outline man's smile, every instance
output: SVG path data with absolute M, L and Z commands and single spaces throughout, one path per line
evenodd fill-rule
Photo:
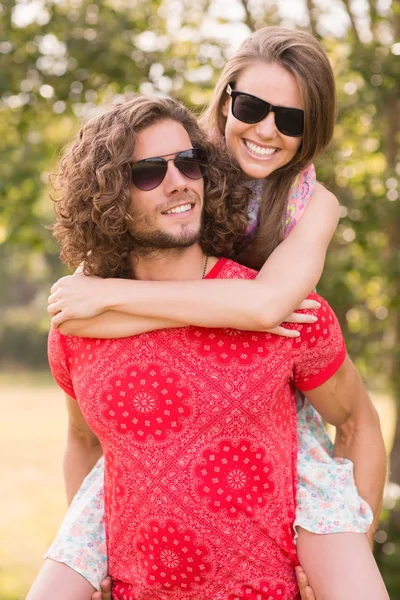
M 193 208 L 194 208 L 195 204 L 190 203 L 186 203 L 174 207 L 163 212 L 162 214 L 167 215 L 173 214 L 174 215 L 185 215 L 185 216 L 192 212 Z

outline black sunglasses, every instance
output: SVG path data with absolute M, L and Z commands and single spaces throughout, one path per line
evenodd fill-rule
M 300 109 L 281 107 L 283 106 L 275 106 L 253 95 L 233 90 L 231 84 L 228 84 L 226 91 L 232 98 L 231 108 L 233 116 L 240 121 L 249 124 L 254 124 L 263 120 L 270 112 L 274 112 L 275 116 L 275 123 L 278 130 L 284 135 L 292 137 L 299 137 L 303 135 L 304 129 L 304 111 Z
M 200 148 L 192 148 L 178 153 L 174 158 L 166 159 L 162 157 L 157 157 L 147 158 L 131 164 L 131 181 L 137 188 L 143 191 L 149 191 L 154 189 L 161 184 L 165 177 L 168 169 L 168 162 L 173 161 L 176 168 L 186 177 L 193 180 L 201 179 L 205 175 L 208 165 L 208 158 L 206 152 Z

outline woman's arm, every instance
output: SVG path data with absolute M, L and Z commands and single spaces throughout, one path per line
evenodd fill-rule
M 231 327 L 250 330 L 269 330 L 285 320 L 316 285 L 322 273 L 326 252 L 339 218 L 339 204 L 334 195 L 318 184 L 309 205 L 302 218 L 283 242 L 279 245 L 268 259 L 255 280 L 222 280 L 158 282 L 154 281 L 137 281 L 80 277 L 73 276 L 61 279 L 51 290 L 49 312 L 54 315 L 52 323 L 56 327 L 66 320 L 93 316 L 108 311 L 115 311 L 152 319 L 172 321 L 181 325 L 194 325 L 208 327 Z M 127 329 L 126 335 L 134 334 Z M 78 331 L 73 331 L 79 335 L 85 335 Z
M 108 311 L 94 317 L 79 319 L 71 319 L 64 322 L 58 327 L 62 334 L 67 335 L 77 335 L 81 337 L 112 338 L 122 338 L 136 335 L 160 329 L 165 329 L 177 327 L 182 327 L 181 323 L 165 319 L 142 317 L 115 311 Z

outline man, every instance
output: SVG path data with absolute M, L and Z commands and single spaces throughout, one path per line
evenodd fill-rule
M 52 329 L 49 341 L 49 357 L 54 376 L 67 395 L 71 429 L 82 432 L 90 442 L 80 448 L 81 473 L 68 485 L 71 498 L 98 456 L 98 439 L 105 455 L 105 503 L 110 575 L 114 578 L 114 598 L 176 598 L 226 600 L 241 598 L 293 599 L 298 596 L 294 568 L 297 562 L 292 530 L 295 510 L 296 428 L 294 389 L 307 390 L 307 397 L 327 420 L 342 429 L 343 445 L 352 443 L 347 432 L 363 404 L 365 414 L 374 414 L 359 378 L 347 356 L 339 325 L 329 306 L 321 299 L 321 325 L 310 324 L 298 339 L 284 339 L 261 333 L 191 327 L 165 330 L 120 340 L 92 340 L 66 337 Z M 89 123 L 62 163 L 62 173 L 65 179 L 64 202 L 59 205 L 56 232 L 62 243 L 64 261 L 74 267 L 83 260 L 88 273 L 105 276 L 127 275 L 140 279 L 186 280 L 193 278 L 254 278 L 257 273 L 218 256 L 229 254 L 245 233 L 246 198 L 237 196 L 234 212 L 222 192 L 234 187 L 215 150 L 211 169 L 201 146 L 207 146 L 193 118 L 181 107 L 168 100 L 138 98 Z M 372 456 L 377 472 L 385 468 L 379 431 L 372 427 L 376 452 Z M 379 503 L 380 490 L 368 490 L 368 481 L 363 488 L 372 506 Z M 221 203 L 218 223 L 214 205 Z

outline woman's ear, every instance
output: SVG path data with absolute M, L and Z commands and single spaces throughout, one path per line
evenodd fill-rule
M 227 118 L 229 113 L 230 103 L 231 99 L 229 97 L 223 104 L 221 108 L 222 115 Z

